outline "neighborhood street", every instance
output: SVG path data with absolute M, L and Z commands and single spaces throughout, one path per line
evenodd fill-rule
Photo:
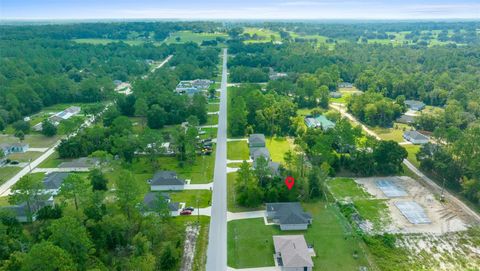
M 223 59 L 222 78 L 220 90 L 220 107 L 218 123 L 214 177 L 210 226 L 209 231 L 209 241 L 208 246 L 206 270 L 213 270 L 222 271 L 227 269 L 227 191 L 226 187 L 227 141 L 227 49 L 223 49 Z

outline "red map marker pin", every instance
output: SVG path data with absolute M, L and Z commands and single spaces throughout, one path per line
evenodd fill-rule
M 294 184 L 294 178 L 292 176 L 288 176 L 287 178 L 286 176 L 285 183 L 286 185 L 289 190 L 291 190 Z

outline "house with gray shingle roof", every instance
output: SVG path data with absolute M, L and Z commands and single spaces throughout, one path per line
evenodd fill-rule
M 183 190 L 186 183 L 184 179 L 178 178 L 177 173 L 173 171 L 157 171 L 152 178 L 147 181 L 149 183 L 151 187 L 151 191 L 157 191 L 178 190 Z
M 275 251 L 275 255 L 276 266 L 280 267 L 280 270 L 285 271 L 295 271 L 299 270 L 306 271 L 311 271 L 314 265 L 311 257 L 316 255 L 312 247 L 308 246 L 305 239 L 303 235 L 278 235 L 273 237 L 274 247 Z
M 407 131 L 403 133 L 403 138 L 408 141 L 409 141 L 414 144 L 425 144 L 429 142 L 429 138 L 426 136 L 414 130 L 410 131 Z
M 277 203 L 267 203 L 266 206 L 267 219 L 271 220 L 275 223 L 279 224 L 281 230 L 306 230 L 312 222 L 312 218 L 310 214 L 304 212 L 299 202 L 281 202 Z
M 423 102 L 414 100 L 405 100 L 405 105 L 410 109 L 416 111 L 420 111 L 424 109 L 426 105 Z
M 264 147 L 266 146 L 265 135 L 263 134 L 251 134 L 248 139 L 248 144 L 250 148 L 259 148 Z
M 410 115 L 403 114 L 403 115 L 396 119 L 396 122 L 410 125 L 414 123 L 415 121 L 415 117 Z
M 70 175 L 70 173 L 62 172 L 53 172 L 46 175 L 47 176 L 43 179 L 43 183 L 45 191 L 52 196 L 54 196 L 58 194 L 60 190 L 61 186 L 66 178 Z
M 94 167 L 99 165 L 100 161 L 96 158 L 83 157 L 76 159 L 75 159 L 71 161 L 63 162 L 57 167 L 61 168 L 65 168 L 82 169 Z
M 144 214 L 148 214 L 156 209 L 156 204 L 158 204 L 158 200 L 163 199 L 167 203 L 169 211 L 171 216 L 175 216 L 179 214 L 180 204 L 177 202 L 172 202 L 171 199 L 168 194 L 164 193 L 152 192 L 148 192 L 144 197 L 143 204 L 145 208 L 145 210 Z
M 250 148 L 250 155 L 251 157 L 254 161 L 260 157 L 264 157 L 268 162 L 270 159 L 270 153 L 268 149 L 264 147 L 259 147 L 261 148 Z
M 28 222 L 29 212 L 28 207 L 26 202 L 20 204 L 2 207 L 0 209 L 12 214 L 20 222 L 24 222 L 22 223 Z M 37 216 L 37 212 L 42 208 L 46 206 L 53 206 L 53 201 L 39 201 L 41 200 L 31 203 L 30 208 L 31 213 L 32 221 L 35 221 Z

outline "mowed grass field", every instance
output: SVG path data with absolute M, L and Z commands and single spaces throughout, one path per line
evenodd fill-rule
M 13 167 L 8 166 L 10 167 L 1 167 L 0 170 L 0 184 L 2 184 L 17 174 L 22 168 L 20 167 Z
M 274 137 L 276 138 L 269 137 L 271 138 L 266 138 L 266 146 L 270 152 L 271 157 L 272 161 L 280 163 L 284 163 L 284 157 L 285 153 L 289 151 L 294 149 L 294 145 L 291 139 L 282 137 Z
M 235 268 L 248 268 L 255 267 L 274 266 L 274 261 L 273 256 L 274 252 L 273 239 L 273 235 L 290 235 L 303 234 L 308 244 L 313 245 L 317 256 L 312 259 L 316 270 L 359 270 L 359 266 L 368 266 L 366 258 L 361 246 L 361 241 L 353 236 L 351 232 L 348 224 L 338 210 L 331 206 L 327 206 L 325 202 L 311 203 L 303 204 L 305 210 L 311 214 L 313 218 L 313 224 L 305 231 L 281 231 L 277 225 L 270 226 L 266 226 L 262 218 L 239 220 L 235 220 L 228 223 L 228 265 Z M 358 255 L 357 259 L 354 257 L 355 251 Z
M 170 195 L 172 202 L 185 202 L 187 207 L 191 206 L 195 208 L 204 208 L 210 206 L 211 200 L 211 194 L 212 194 L 210 190 L 186 190 L 178 192 L 173 192 L 167 193 Z M 198 201 L 198 206 L 197 203 L 197 199 Z
M 179 32 L 172 33 L 165 41 L 165 43 L 169 44 L 176 43 L 184 43 L 189 42 L 202 43 L 203 41 L 216 40 L 217 37 L 226 38 L 224 39 L 228 38 L 228 35 L 224 33 L 194 33 L 191 31 L 177 31 Z M 176 39 L 179 38 L 179 40 Z
M 273 31 L 269 29 L 263 28 L 249 27 L 245 27 L 244 29 L 244 33 L 248 33 L 251 37 L 252 36 L 256 34 L 259 38 L 260 39 L 253 39 L 245 40 L 244 43 L 260 43 L 264 42 L 281 41 L 280 34 L 277 32 Z
M 412 128 L 408 125 L 400 123 L 394 123 L 393 128 L 377 127 L 370 127 L 381 139 L 386 140 L 392 140 L 398 142 L 404 142 L 403 133 L 411 129 Z
M 229 141 L 231 142 L 227 142 L 227 159 L 230 160 L 248 160 L 249 158 L 249 150 L 247 141 Z
M 402 145 L 402 147 L 403 147 L 407 150 L 408 154 L 407 160 L 408 160 L 414 165 L 418 168 L 420 167 L 420 163 L 417 159 L 416 155 L 420 150 L 421 146 L 419 145 L 407 144 L 409 145 Z

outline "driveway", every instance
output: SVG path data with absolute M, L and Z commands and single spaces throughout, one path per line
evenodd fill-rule
M 32 173 L 43 172 L 47 173 L 54 172 L 88 172 L 91 170 L 88 168 L 36 168 L 32 170 Z
M 258 218 L 262 218 L 265 217 L 265 211 L 263 210 L 259 211 L 243 212 L 227 212 L 227 219 L 228 221 L 244 219 Z
M 212 199 L 211 216 L 209 232 L 209 240 L 207 252 L 207 257 L 206 270 L 210 270 L 223 271 L 227 269 L 227 205 L 226 173 L 227 135 L 227 49 L 223 49 L 223 59 L 222 78 L 220 92 L 220 107 L 218 123 L 215 164 Z

